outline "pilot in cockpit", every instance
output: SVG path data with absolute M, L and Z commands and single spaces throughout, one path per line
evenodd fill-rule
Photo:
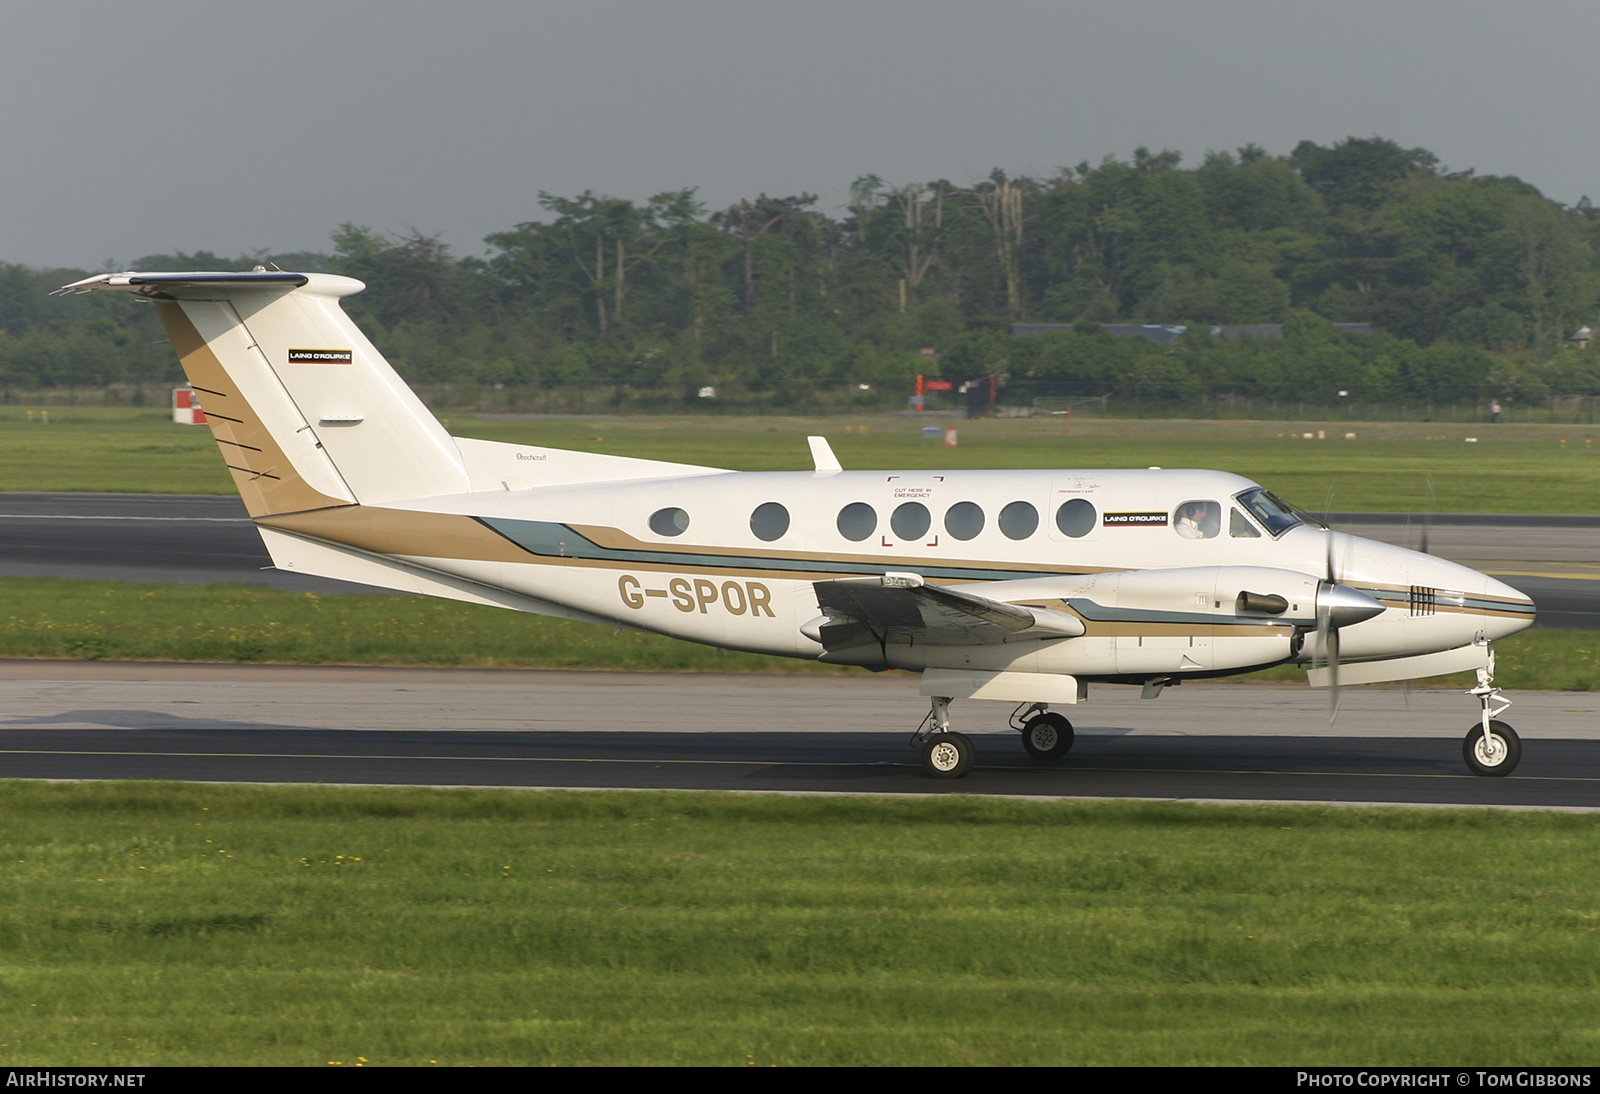
M 1215 537 L 1220 532 L 1220 507 L 1217 503 L 1208 501 L 1187 501 L 1176 508 L 1173 526 L 1178 535 L 1187 539 L 1207 539 Z

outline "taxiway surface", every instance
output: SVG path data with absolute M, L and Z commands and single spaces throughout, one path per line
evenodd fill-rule
M 1044 765 L 1027 759 L 1000 703 L 957 703 L 956 724 L 976 742 L 979 760 L 968 778 L 949 783 L 924 777 L 908 733 L 925 708 L 913 676 L 795 677 L 11 661 L 0 664 L 0 776 L 57 779 L 168 779 L 209 781 L 887 793 L 967 793 L 1059 797 L 1386 803 L 1588 809 L 1600 806 L 1600 694 L 1522 693 L 1507 718 L 1524 732 L 1523 765 L 1509 778 L 1473 778 L 1461 763 L 1461 739 L 1474 717 L 1471 699 L 1451 690 L 1347 688 L 1338 722 L 1330 727 L 1325 693 L 1301 688 L 1192 683 L 1145 702 L 1134 688 L 1096 687 L 1088 704 L 1065 709 L 1079 730 L 1077 744 L 1064 760 Z

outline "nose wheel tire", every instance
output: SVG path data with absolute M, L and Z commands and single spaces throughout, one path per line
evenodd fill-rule
M 1463 740 L 1463 753 L 1466 764 L 1473 773 L 1480 776 L 1507 776 L 1514 770 L 1520 761 L 1521 750 L 1520 739 L 1509 724 L 1497 720 L 1490 722 L 1490 732 L 1487 742 L 1481 725 L 1474 725 Z
M 943 732 L 931 736 L 923 743 L 922 760 L 925 773 L 932 778 L 951 779 L 965 777 L 975 758 L 975 748 L 969 738 L 957 732 Z
M 1069 720 L 1059 714 L 1051 712 L 1038 715 L 1029 720 L 1022 729 L 1023 745 L 1029 755 L 1038 760 L 1052 760 L 1063 756 L 1073 747 L 1075 733 Z

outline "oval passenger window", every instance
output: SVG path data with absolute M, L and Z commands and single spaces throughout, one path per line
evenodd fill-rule
M 919 502 L 906 502 L 895 509 L 891 518 L 891 527 L 896 537 L 901 540 L 919 540 L 925 536 L 931 526 L 931 517 L 927 508 Z
M 770 542 L 778 539 L 786 533 L 790 525 L 790 516 L 785 506 L 775 502 L 768 502 L 757 507 L 751 515 L 750 526 L 752 533 L 760 540 Z
M 954 538 L 961 541 L 971 540 L 981 533 L 985 525 L 985 514 L 980 506 L 969 501 L 955 503 L 945 514 L 944 525 L 947 532 Z
M 649 528 L 657 534 L 664 536 L 679 536 L 689 527 L 689 516 L 682 508 L 664 508 L 653 513 L 649 519 Z
M 869 537 L 876 529 L 877 517 L 874 509 L 866 503 L 856 502 L 846 506 L 840 511 L 836 522 L 839 533 L 846 539 L 859 542 Z
M 999 516 L 998 523 L 1002 533 L 1012 540 L 1023 540 L 1034 534 L 1038 527 L 1039 519 L 1037 511 L 1033 505 L 1024 501 L 1015 501 L 1005 506 Z
M 1055 517 L 1056 525 L 1061 533 L 1071 538 L 1081 538 L 1093 530 L 1097 517 L 1096 509 L 1092 503 L 1082 498 L 1074 498 L 1062 504 L 1058 509 Z

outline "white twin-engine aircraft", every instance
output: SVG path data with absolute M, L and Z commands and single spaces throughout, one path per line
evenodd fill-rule
M 1187 678 L 1223 676 L 1288 662 L 1306 664 L 1312 686 L 1401 680 L 1476 669 L 1480 718 L 1463 740 L 1466 763 L 1478 775 L 1508 775 L 1521 757 L 1518 736 L 1497 717 L 1509 704 L 1493 684 L 1493 641 L 1531 625 L 1533 602 L 1502 582 L 1439 558 L 1330 531 L 1239 475 L 1200 470 L 843 471 L 823 438 L 812 438 L 813 472 L 755 473 L 451 437 L 345 314 L 338 300 L 365 287 L 355 279 L 258 270 L 248 273 L 129 273 L 92 276 L 62 291 L 122 290 L 154 301 L 274 565 L 283 570 L 659 633 L 722 647 L 858 666 L 918 671 L 933 707 L 916 735 L 927 774 L 954 779 L 968 772 L 975 748 L 950 726 L 949 703 L 958 697 L 1012 701 L 1026 751 L 1042 760 L 1062 756 L 1073 744 L 1072 724 L 1049 707 L 1083 702 L 1091 681 L 1141 685 L 1146 698 Z

